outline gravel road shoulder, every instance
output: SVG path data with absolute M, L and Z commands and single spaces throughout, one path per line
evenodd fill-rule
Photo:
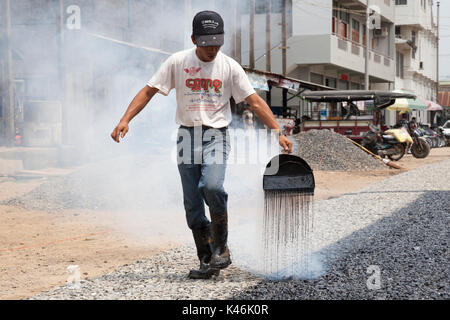
M 447 160 L 394 176 L 356 192 L 332 199 L 316 202 L 314 235 L 315 255 L 323 268 L 322 274 L 314 279 L 296 279 L 289 281 L 268 281 L 236 267 L 239 261 L 223 272 L 215 279 L 204 281 L 194 281 L 186 278 L 187 270 L 196 267 L 197 262 L 194 253 L 194 248 L 189 246 L 166 251 L 151 258 L 118 268 L 112 273 L 97 278 L 82 280 L 79 289 L 71 289 L 66 285 L 35 296 L 30 299 L 450 299 L 449 256 L 448 252 L 450 223 L 450 185 L 447 174 L 450 170 L 450 161 Z M 375 288 L 370 286 L 373 266 L 380 269 L 380 286 Z

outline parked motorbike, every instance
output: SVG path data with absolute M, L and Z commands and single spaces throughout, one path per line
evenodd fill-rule
M 416 158 L 425 158 L 429 155 L 431 147 L 430 146 L 422 135 L 422 134 L 418 129 L 415 122 L 411 121 L 407 124 L 406 128 L 409 134 L 413 141 L 412 145 L 411 146 L 411 154 Z
M 427 125 L 420 124 L 419 123 L 418 128 L 423 134 L 423 136 L 427 141 L 430 144 L 431 148 L 435 148 L 439 147 L 440 143 L 440 139 L 438 133 L 432 129 Z
M 406 152 L 407 148 L 413 141 L 411 137 L 407 131 L 404 127 L 383 131 L 374 125 L 370 124 L 370 130 L 363 137 L 361 144 L 370 151 L 375 154 L 377 154 L 384 158 L 387 156 L 390 160 L 394 161 L 398 161 L 403 157 Z
M 437 133 L 438 137 L 438 147 L 444 147 L 450 144 L 450 133 L 447 137 L 445 134 L 445 132 L 443 128 L 441 127 L 435 127 L 434 130 Z

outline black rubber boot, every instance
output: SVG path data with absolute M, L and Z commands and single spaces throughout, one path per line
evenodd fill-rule
M 229 249 L 227 245 L 228 231 L 228 224 L 227 213 L 221 214 L 215 214 L 211 213 L 211 230 L 213 242 L 213 252 L 211 258 L 210 264 L 210 268 L 215 270 L 224 269 L 228 267 L 231 263 L 231 254 Z
M 218 276 L 221 270 L 214 270 L 210 268 L 209 264 L 211 259 L 212 251 L 210 225 L 209 225 L 198 228 L 191 229 L 192 231 L 197 250 L 197 254 L 200 261 L 200 266 L 198 270 L 190 270 L 188 277 L 192 279 L 209 279 L 213 276 Z

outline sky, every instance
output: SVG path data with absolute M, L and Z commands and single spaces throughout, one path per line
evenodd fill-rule
M 440 61 L 439 72 L 441 80 L 450 80 L 450 0 L 441 0 L 440 11 L 440 55 L 439 59 Z

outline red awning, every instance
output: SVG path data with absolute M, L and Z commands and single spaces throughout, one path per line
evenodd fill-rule
M 439 97 L 438 102 L 441 106 L 446 107 L 450 107 L 450 92 L 439 92 Z

